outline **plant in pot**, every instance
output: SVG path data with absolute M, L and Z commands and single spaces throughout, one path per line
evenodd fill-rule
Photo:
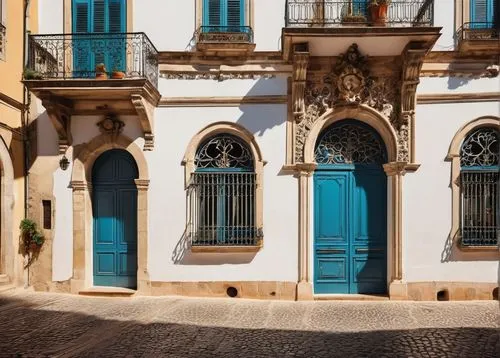
M 387 21 L 387 16 L 388 8 L 392 0 L 372 0 L 368 6 L 370 11 L 370 15 L 373 26 L 385 26 Z
M 112 72 L 111 78 L 114 79 L 121 79 L 125 78 L 125 74 L 124 72 L 117 69 L 114 69 Z
M 95 70 L 95 75 L 96 79 L 107 79 L 108 77 L 106 71 L 105 65 L 104 63 L 100 63 L 96 65 Z
M 23 219 L 20 224 L 20 235 L 19 252 L 25 257 L 25 261 L 24 268 L 28 268 L 38 257 L 42 247 L 45 241 L 43 234 L 39 231 L 36 224 L 33 220 L 27 219 Z
M 23 71 L 23 76 L 25 80 L 39 80 L 43 79 L 43 76 L 38 72 L 34 70 L 29 68 L 25 68 L 24 73 Z

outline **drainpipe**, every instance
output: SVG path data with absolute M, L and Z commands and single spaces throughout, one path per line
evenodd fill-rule
M 28 125 L 29 111 L 30 101 L 31 97 L 26 86 L 23 84 L 23 107 L 21 113 L 22 138 L 24 155 L 23 162 L 24 188 L 24 217 L 28 218 L 28 184 L 29 152 L 30 149 L 27 131 Z M 22 54 L 23 72 L 27 64 L 26 62 L 27 44 L 27 23 L 28 11 L 30 0 L 24 0 L 23 5 L 24 6 L 23 13 L 23 56 Z

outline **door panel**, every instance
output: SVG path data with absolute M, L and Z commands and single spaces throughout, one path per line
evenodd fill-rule
M 351 170 L 316 172 L 315 177 L 315 241 L 314 245 L 315 259 L 315 282 L 314 289 L 315 293 L 386 293 L 386 189 L 386 177 L 379 165 L 360 167 Z

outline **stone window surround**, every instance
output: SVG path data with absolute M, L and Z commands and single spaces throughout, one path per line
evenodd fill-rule
M 2 137 L 0 135 L 0 223 L 0 272 L 9 275 L 10 279 L 14 282 L 16 277 L 20 279 L 17 275 L 15 260 L 17 257 L 17 237 L 14 237 L 13 228 L 14 184 L 14 172 L 12 160 L 8 149 Z
M 378 132 L 386 146 L 388 162 L 383 166 L 388 178 L 387 232 L 387 275 L 388 291 L 391 298 L 399 298 L 399 292 L 405 285 L 402 281 L 403 277 L 402 266 L 402 191 L 403 177 L 408 169 L 408 162 L 397 162 L 397 136 L 388 119 L 377 111 L 365 105 L 358 105 L 354 106 L 342 106 L 329 110 L 316 120 L 306 140 L 304 147 L 304 157 L 305 163 L 295 165 L 295 175 L 298 179 L 299 189 L 299 277 L 297 289 L 297 300 L 310 300 L 314 299 L 312 273 L 314 260 L 312 247 L 314 238 L 313 217 L 313 187 L 311 178 L 316 168 L 317 164 L 314 159 L 314 150 L 317 139 L 326 128 L 338 121 L 348 118 L 352 118 L 369 125 Z M 417 168 L 409 168 L 413 171 Z
M 186 191 L 192 175 L 196 170 L 195 163 L 196 152 L 199 146 L 207 139 L 218 134 L 230 134 L 239 138 L 248 145 L 254 159 L 254 171 L 256 175 L 255 184 L 256 184 L 255 203 L 256 227 L 263 228 L 263 169 L 266 162 L 263 160 L 261 152 L 255 139 L 254 135 L 245 128 L 235 123 L 229 122 L 216 122 L 207 126 L 197 133 L 191 140 L 188 145 L 183 159 L 181 164 L 184 166 L 184 186 Z M 207 247 L 207 252 L 248 252 L 250 247 Z M 261 238 L 261 243 L 254 249 L 259 249 L 263 247 L 263 238 Z
M 468 134 L 477 129 L 485 127 L 500 127 L 500 118 L 493 116 L 484 116 L 475 119 L 467 123 L 460 128 L 452 139 L 446 159 L 451 161 L 451 170 L 450 185 L 452 192 L 452 220 L 450 233 L 449 237 L 452 239 L 451 248 L 454 252 L 456 259 L 475 260 L 479 260 L 498 259 L 498 247 L 492 246 L 465 247 L 461 245 L 459 241 L 460 221 L 460 187 L 459 183 L 460 173 L 460 151 L 462 143 Z
M 127 150 L 134 158 L 138 167 L 139 177 L 135 181 L 137 189 L 137 208 L 138 212 L 137 223 L 137 271 L 137 291 L 141 294 L 150 294 L 151 287 L 148 268 L 148 198 L 149 176 L 147 162 L 143 152 L 140 147 L 129 138 L 122 135 L 116 137 L 102 133 L 89 142 L 76 147 L 74 151 L 73 166 L 71 181 L 71 186 L 73 190 L 73 275 L 70 281 L 71 293 L 76 293 L 93 285 L 92 247 L 93 243 L 92 222 L 93 218 L 92 211 L 92 170 L 95 160 L 103 153 L 108 150 L 117 148 Z

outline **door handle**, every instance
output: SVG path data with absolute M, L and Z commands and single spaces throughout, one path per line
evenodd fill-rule
M 356 248 L 356 253 L 361 253 L 378 252 L 383 252 L 384 250 L 385 249 L 377 248 Z
M 345 254 L 345 250 L 343 249 L 318 249 L 317 252 L 319 254 Z

